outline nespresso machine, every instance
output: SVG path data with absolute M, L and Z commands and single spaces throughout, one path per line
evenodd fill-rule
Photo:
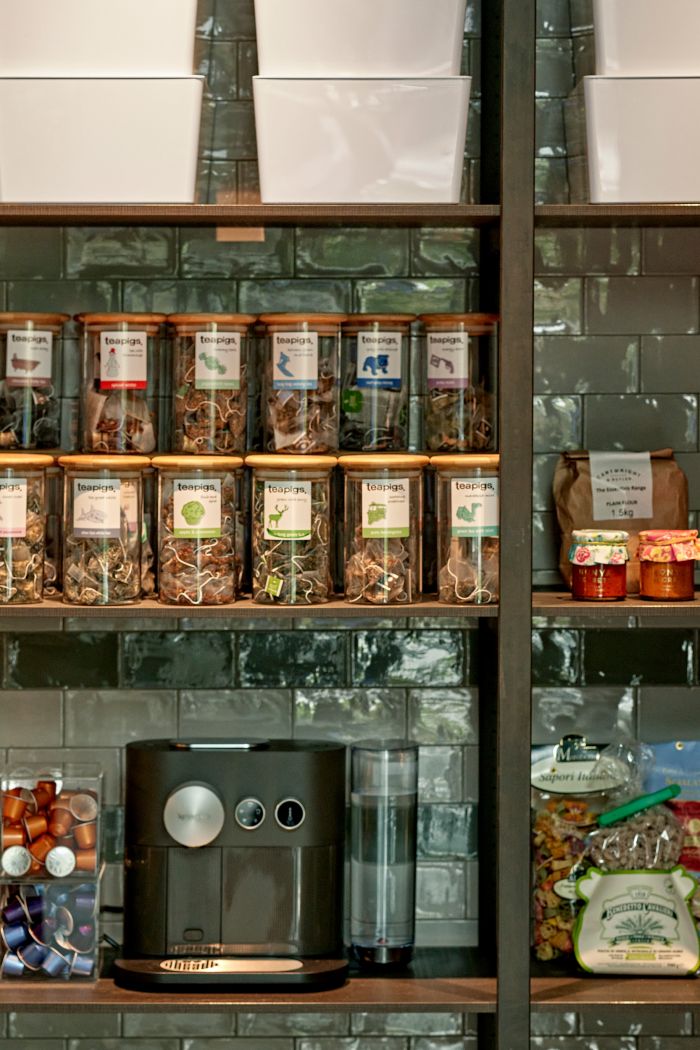
M 156 741 L 131 742 L 126 749 L 125 869 L 125 921 L 123 958 L 114 963 L 116 983 L 133 988 L 199 986 L 318 988 L 342 984 L 348 967 L 343 954 L 342 918 L 345 823 L 345 748 L 341 745 L 298 740 Z

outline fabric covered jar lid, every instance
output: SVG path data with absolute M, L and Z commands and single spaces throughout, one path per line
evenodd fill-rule
M 623 565 L 629 560 L 629 554 L 627 549 L 628 533 L 621 530 L 594 530 L 574 530 L 572 534 L 572 542 L 568 555 L 570 563 L 581 566 L 604 565 Z
M 626 544 L 629 539 L 629 533 L 621 530 L 602 530 L 586 529 L 572 531 L 572 543 L 577 544 Z
M 661 562 L 700 560 L 700 547 L 697 530 L 644 530 L 639 533 L 639 549 L 638 553 L 640 561 Z

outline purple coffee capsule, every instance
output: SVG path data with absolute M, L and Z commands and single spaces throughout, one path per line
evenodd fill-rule
M 25 897 L 24 906 L 31 923 L 35 923 L 43 918 L 46 909 L 46 905 L 43 897 L 35 895 Z
M 54 918 L 44 918 L 39 922 L 30 927 L 29 932 L 31 936 L 36 942 L 46 946 L 49 944 L 56 930 L 57 924 Z
M 81 955 L 76 952 L 72 960 L 71 967 L 71 975 L 88 977 L 92 975 L 95 967 L 95 957 L 91 954 Z
M 94 916 L 96 901 L 96 895 L 94 890 L 84 890 L 75 893 L 73 900 L 71 910 L 74 918 L 79 924 L 91 918 Z
M 2 911 L 1 916 L 3 921 L 9 924 L 15 924 L 25 920 L 26 914 L 19 897 L 13 896 Z
M 49 947 L 42 963 L 41 968 L 49 977 L 58 977 L 66 974 L 69 969 L 69 960 L 62 955 L 55 949 Z
M 39 970 L 49 949 L 32 941 L 18 950 L 17 954 L 27 968 L 34 971 Z
M 2 938 L 7 948 L 13 951 L 23 946 L 29 939 L 29 935 L 27 927 L 24 923 L 19 923 L 12 925 L 5 925 L 2 929 Z
M 8 951 L 3 958 L 0 967 L 0 972 L 3 976 L 12 977 L 21 977 L 24 972 L 24 965 L 18 956 Z

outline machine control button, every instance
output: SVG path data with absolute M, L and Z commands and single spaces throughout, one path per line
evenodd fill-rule
M 286 798 L 277 804 L 275 811 L 275 818 L 279 826 L 285 830 L 294 830 L 301 826 L 305 818 L 305 809 L 302 803 L 298 800 L 294 798 Z
M 207 846 L 216 839 L 224 826 L 225 812 L 220 798 L 212 788 L 200 783 L 187 783 L 177 788 L 168 796 L 163 813 L 163 822 L 168 834 L 181 845 L 192 848 Z
M 256 798 L 251 797 L 240 800 L 237 804 L 234 815 L 236 821 L 241 828 L 245 830 L 254 830 L 262 824 L 266 816 L 266 812 L 262 803 Z

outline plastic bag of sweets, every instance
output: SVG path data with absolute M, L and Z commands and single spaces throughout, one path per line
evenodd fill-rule
M 577 962 L 586 971 L 599 974 L 683 975 L 694 973 L 700 964 L 700 942 L 688 903 L 696 888 L 696 882 L 678 862 L 682 847 L 683 831 L 679 822 L 665 802 L 680 791 L 676 784 L 632 800 L 599 816 L 597 828 L 588 836 L 588 857 L 592 865 L 576 883 L 577 896 L 584 902 L 572 934 Z
M 581 902 L 576 895 L 576 880 L 584 874 L 590 864 L 588 853 L 588 836 L 596 826 L 598 815 L 639 791 L 639 784 L 649 759 L 648 751 L 636 745 L 620 744 L 603 749 L 588 743 L 583 736 L 565 736 L 557 747 L 536 748 L 533 752 L 531 783 L 533 862 L 533 953 L 542 962 L 572 962 L 574 949 L 572 933 Z
M 682 845 L 679 861 L 700 883 L 700 741 L 670 741 L 651 745 L 655 761 L 645 780 L 645 790 L 657 791 L 671 784 L 677 784 L 680 788 L 679 794 L 667 803 L 683 829 Z M 700 923 L 700 886 L 692 899 L 691 907 L 696 920 Z

